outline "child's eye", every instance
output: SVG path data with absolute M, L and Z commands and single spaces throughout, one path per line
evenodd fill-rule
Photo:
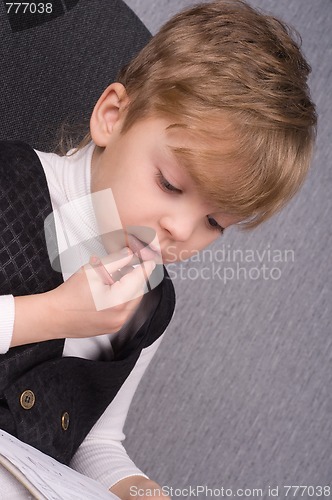
M 164 177 L 160 171 L 155 175 L 157 175 L 158 181 L 159 184 L 162 189 L 167 192 L 178 193 L 183 192 L 179 189 L 171 185 Z M 209 221 L 207 225 L 209 229 L 211 229 L 217 231 L 221 233 L 221 236 L 224 232 L 224 228 L 219 225 L 216 220 L 210 217 L 207 217 L 208 221 Z
M 208 227 L 213 230 L 219 231 L 221 234 L 221 236 L 224 232 L 224 228 L 219 225 L 216 220 L 208 216 L 207 218 L 208 220 Z
M 167 192 L 179 193 L 183 192 L 181 190 L 171 185 L 164 177 L 161 172 L 158 172 L 157 174 L 158 182 L 162 189 Z

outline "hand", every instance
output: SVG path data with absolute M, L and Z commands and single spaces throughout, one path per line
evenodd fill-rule
M 155 482 L 142 476 L 131 476 L 126 478 L 125 478 L 114 485 L 110 490 L 110 491 L 116 495 L 122 500 L 171 500 L 171 497 L 163 493 L 162 487 Z
M 103 280 L 93 267 L 87 264 L 56 289 L 48 293 L 57 310 L 65 314 L 65 336 L 78 337 L 93 336 L 108 333 L 113 333 L 119 330 L 135 312 L 144 294 L 146 287 L 146 281 L 150 276 L 155 266 L 154 261 L 147 261 L 135 268 L 128 267 L 133 257 L 132 252 L 126 248 L 126 255 L 121 252 L 112 254 L 101 260 L 109 273 L 114 273 L 119 269 L 126 267 L 128 273 L 123 276 L 120 280 L 111 285 L 105 284 Z
M 45 293 L 29 296 L 15 297 L 15 314 L 14 331 L 11 346 L 13 346 L 59 338 L 80 337 L 90 337 L 118 331 L 122 326 L 134 313 L 143 297 L 146 286 L 146 278 L 150 277 L 155 265 L 154 261 L 145 261 L 111 286 L 105 285 L 100 277 L 92 267 L 88 264 L 81 268 L 65 282 L 55 289 Z M 132 252 L 128 251 L 127 255 L 113 254 L 102 260 L 110 273 L 129 264 L 132 259 Z M 97 311 L 95 298 L 100 306 Z

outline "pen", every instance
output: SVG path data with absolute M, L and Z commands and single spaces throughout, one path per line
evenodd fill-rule
M 132 247 L 133 253 L 138 259 L 142 268 L 146 284 L 147 284 L 149 292 L 151 289 L 151 287 L 149 282 L 149 278 L 147 275 L 143 264 L 144 260 L 141 255 L 139 248 L 138 248 L 136 244 L 133 249 Z M 131 248 L 132 246 L 129 241 L 128 238 L 128 234 L 129 233 L 125 232 L 125 242 L 127 247 Z
M 113 279 L 111 275 L 101 261 L 99 257 L 95 256 L 91 256 L 90 260 L 90 264 L 101 278 L 102 279 L 104 284 L 108 285 L 112 285 L 116 282 Z

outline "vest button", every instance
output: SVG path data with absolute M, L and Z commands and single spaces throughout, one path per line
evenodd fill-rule
M 69 416 L 68 412 L 64 412 L 62 415 L 61 420 L 61 426 L 64 431 L 66 431 L 68 429 L 69 425 Z
M 34 406 L 35 402 L 35 394 L 30 390 L 24 390 L 20 397 L 20 403 L 23 409 L 29 410 L 30 409 Z

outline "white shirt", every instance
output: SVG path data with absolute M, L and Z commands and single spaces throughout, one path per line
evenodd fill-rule
M 78 204 L 71 204 L 67 217 L 56 217 L 55 222 L 59 247 L 64 244 L 60 240 L 65 234 L 67 243 L 80 242 L 79 246 L 76 245 L 75 261 L 76 269 L 63 269 L 62 273 L 64 281 L 89 260 L 89 256 L 93 254 L 104 256 L 105 250 L 98 235 L 96 222 L 90 196 L 91 160 L 95 145 L 91 141 L 85 148 L 72 156 L 61 157 L 52 153 L 36 152 L 43 166 L 49 190 L 53 210 L 55 214 L 62 207 L 74 200 L 81 200 Z M 135 366 L 114 399 L 94 426 L 77 451 L 70 464 L 72 468 L 99 481 L 109 488 L 122 479 L 135 475 L 147 476 L 130 460 L 121 442 L 125 439 L 123 428 L 131 402 L 137 387 L 146 369 L 162 340 L 164 334 L 151 345 L 143 350 Z M 70 338 L 65 340 L 63 356 L 75 356 L 88 359 L 96 359 L 110 344 L 108 334 L 96 337 L 86 338 Z M 5 353 L 9 348 L 12 337 L 15 311 L 13 295 L 0 296 L 1 321 L 0 326 L 0 353 Z

